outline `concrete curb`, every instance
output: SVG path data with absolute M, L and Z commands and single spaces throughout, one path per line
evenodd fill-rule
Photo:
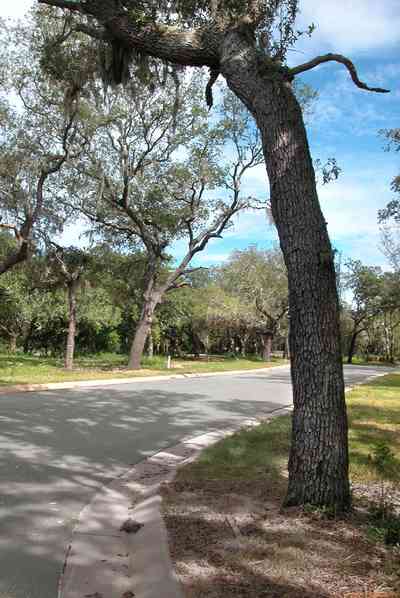
M 141 462 L 110 484 L 101 488 L 90 503 L 81 512 L 69 546 L 59 584 L 58 598 L 80 598 L 87 596 L 96 598 L 183 598 L 179 585 L 175 577 L 169 555 L 167 534 L 161 512 L 160 484 L 172 480 L 178 467 L 195 459 L 203 449 L 240 429 L 257 425 L 262 421 L 290 411 L 293 407 L 289 405 L 272 411 L 261 419 L 249 419 L 226 430 L 215 430 L 187 439 L 172 447 L 159 452 Z M 121 525 L 129 518 L 144 525 L 135 535 L 120 531 Z
M 265 368 L 259 368 L 239 370 L 229 370 L 218 372 L 213 372 L 163 375 L 147 376 L 140 376 L 128 378 L 115 378 L 65 382 L 42 384 L 23 384 L 0 387 L 0 395 L 21 392 L 28 392 L 82 388 L 86 387 L 109 386 L 123 384 L 129 384 L 137 382 L 143 382 L 195 378 L 210 377 L 241 374 L 259 372 L 264 372 L 289 367 L 289 363 L 281 365 L 272 366 Z

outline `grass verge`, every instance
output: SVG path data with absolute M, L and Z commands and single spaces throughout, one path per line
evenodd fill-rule
M 254 369 L 258 369 L 285 363 L 283 359 L 274 359 L 270 364 L 257 359 L 250 359 L 223 357 L 214 358 L 209 361 L 176 359 L 172 359 L 172 369 L 168 370 L 166 366 L 166 358 L 159 356 L 150 359 L 144 357 L 142 370 L 136 371 L 127 370 L 127 356 L 116 354 L 104 354 L 93 356 L 76 357 L 73 371 L 66 371 L 63 367 L 63 360 L 55 358 L 45 358 L 21 354 L 12 355 L 8 354 L 0 354 L 0 386 L 27 384 L 44 384 L 56 382 L 118 378 L 126 378 L 142 376 L 200 373 Z
M 330 519 L 320 512 L 281 508 L 287 482 L 287 462 L 290 440 L 290 416 L 278 417 L 255 428 L 241 431 L 205 450 L 196 462 L 180 469 L 174 482 L 163 489 L 165 518 L 169 532 L 172 555 L 187 598 L 234 597 L 250 598 L 254 596 L 328 598 L 349 596 L 400 596 L 400 549 L 387 547 L 371 535 L 371 516 L 365 505 L 366 500 L 374 500 L 382 482 L 372 458 L 376 445 L 382 442 L 391 448 L 395 464 L 383 477 L 385 482 L 399 486 L 400 480 L 400 374 L 392 374 L 355 388 L 347 397 L 350 431 L 350 469 L 355 495 L 356 511 L 345 519 Z

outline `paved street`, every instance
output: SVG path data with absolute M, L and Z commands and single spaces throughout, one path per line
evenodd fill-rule
M 126 469 L 154 452 L 212 428 L 221 428 L 250 417 L 259 416 L 291 403 L 291 391 L 289 367 L 261 373 L 254 371 L 238 375 L 141 382 L 102 387 L 15 394 L 0 396 L 0 598 L 56 598 L 57 582 L 74 521 L 85 504 L 89 502 L 99 485 L 123 473 Z M 383 373 L 383 368 L 345 367 L 346 384 L 357 383 L 376 373 Z

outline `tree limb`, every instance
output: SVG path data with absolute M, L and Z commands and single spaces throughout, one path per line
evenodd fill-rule
M 81 24 L 74 27 L 74 31 L 83 33 L 95 39 L 103 41 L 112 41 L 112 36 L 108 35 L 106 31 L 99 28 L 89 26 L 87 25 Z
M 209 27 L 200 28 L 192 30 L 178 30 L 174 27 L 161 24 L 151 23 L 144 26 L 139 22 L 135 22 L 129 14 L 125 14 L 118 10 L 117 5 L 107 0 L 85 0 L 85 2 L 75 2 L 71 0 L 38 0 L 41 4 L 73 10 L 93 17 L 103 24 L 109 34 L 127 48 L 133 48 L 153 57 L 184 66 L 202 66 L 217 67 L 219 63 L 220 37 Z M 98 38 L 98 30 L 91 32 L 88 27 L 85 32 Z
M 319 65 L 330 61 L 334 61 L 342 64 L 347 68 L 354 83 L 359 88 L 369 91 L 379 93 L 389 93 L 390 90 L 379 88 L 374 88 L 370 87 L 359 79 L 356 69 L 351 60 L 340 54 L 335 54 L 329 53 L 325 55 L 319 56 L 308 62 L 300 65 L 296 67 L 289 69 L 289 75 L 293 77 L 301 73 L 312 69 Z
M 212 90 L 213 86 L 216 82 L 219 76 L 220 72 L 219 68 L 211 68 L 210 71 L 210 77 L 206 87 L 206 100 L 208 108 L 211 109 L 213 106 L 213 92 Z

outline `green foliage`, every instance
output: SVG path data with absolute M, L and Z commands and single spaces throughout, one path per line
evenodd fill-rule
M 392 470 L 395 465 L 395 456 L 393 452 L 389 446 L 385 442 L 381 441 L 376 444 L 373 448 L 372 462 L 377 471 L 380 476 L 384 477 Z

